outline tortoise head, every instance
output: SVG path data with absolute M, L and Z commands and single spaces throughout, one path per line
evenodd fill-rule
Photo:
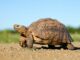
M 14 24 L 14 26 L 13 26 L 15 30 L 21 34 L 24 34 L 24 36 L 27 32 L 28 28 L 22 25 Z

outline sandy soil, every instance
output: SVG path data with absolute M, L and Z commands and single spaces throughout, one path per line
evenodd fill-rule
M 12 43 L 10 44 L 0 44 L 0 60 L 80 60 L 80 49 L 74 50 L 68 50 L 58 49 L 60 50 L 56 49 L 41 49 L 33 50 L 26 48 L 22 48 L 17 44 Z M 76 45 L 74 46 L 80 47 L 80 42 L 76 43 L 78 42 L 76 42 L 72 44 Z

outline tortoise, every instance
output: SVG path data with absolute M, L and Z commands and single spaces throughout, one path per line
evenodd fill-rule
M 33 48 L 33 44 L 49 45 L 47 46 L 50 48 L 56 47 L 54 46 L 56 45 L 61 45 L 61 47 L 66 48 L 71 50 L 75 49 L 74 45 L 72 43 L 73 40 L 68 31 L 64 24 L 63 24 L 57 20 L 56 19 L 48 18 L 44 18 L 40 19 L 38 21 L 34 22 L 29 26 L 27 27 L 22 25 L 14 24 L 14 29 L 20 33 L 21 34 L 20 37 L 21 35 L 20 45 L 25 47 L 32 48 Z

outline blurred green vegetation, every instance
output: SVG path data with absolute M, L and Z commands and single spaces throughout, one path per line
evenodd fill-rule
M 76 27 L 68 26 L 67 27 L 68 31 L 73 34 L 76 33 L 80 33 L 80 27 L 74 28 Z
M 19 33 L 13 30 L 9 30 L 8 29 L 4 30 L 0 30 L 0 43 L 18 43 L 19 39 Z M 67 26 L 67 28 L 71 35 L 74 41 L 80 41 L 80 27 L 76 28 L 69 26 Z
M 14 42 L 12 43 L 17 43 L 19 39 L 19 33 L 15 32 L 17 31 L 11 30 L 1 30 L 0 33 L 0 43 L 9 43 Z

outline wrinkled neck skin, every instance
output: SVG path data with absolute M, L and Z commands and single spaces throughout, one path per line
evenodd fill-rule
M 21 37 L 22 36 L 26 37 L 27 31 L 25 31 L 21 33 Z
M 27 37 L 25 36 L 27 36 L 28 28 L 27 28 L 22 31 L 24 32 L 21 32 L 21 36 Z

